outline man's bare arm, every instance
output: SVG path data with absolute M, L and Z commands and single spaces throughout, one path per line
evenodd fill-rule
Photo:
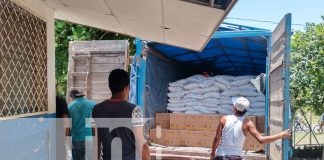
M 286 138 L 290 138 L 291 136 L 291 131 L 289 130 L 287 130 L 277 134 L 268 136 L 264 136 L 257 131 L 255 124 L 251 121 L 249 121 L 247 125 L 248 125 L 248 129 L 252 136 L 261 144 L 265 144 L 273 142 L 279 139 Z
M 220 118 L 220 122 L 217 128 L 216 134 L 213 142 L 211 154 L 211 158 L 212 160 L 215 156 L 215 152 L 218 147 L 219 146 L 222 134 L 222 132 L 224 125 L 226 121 L 225 116 L 223 116 Z

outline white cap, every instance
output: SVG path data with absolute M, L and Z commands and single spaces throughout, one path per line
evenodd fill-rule
M 250 108 L 250 104 L 249 100 L 245 99 L 247 98 L 241 97 L 236 98 L 238 97 L 232 97 L 232 99 L 231 99 L 234 106 L 237 110 L 243 112 L 244 110 L 248 110 L 249 106 Z

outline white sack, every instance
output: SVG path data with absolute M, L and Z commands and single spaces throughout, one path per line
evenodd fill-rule
M 184 89 L 188 91 L 191 90 L 198 88 L 199 88 L 199 84 L 195 82 L 187 82 L 189 83 L 185 83 L 183 87 Z
M 260 109 L 265 108 L 265 102 L 254 102 L 256 103 L 252 103 L 251 107 L 254 108 L 262 108 Z
M 202 114 L 198 111 L 186 111 L 185 114 Z
M 181 98 L 188 93 L 186 92 L 171 92 L 167 94 L 169 98 Z
M 240 86 L 245 85 L 249 83 L 250 83 L 250 79 L 240 79 L 242 80 L 237 80 L 230 83 L 230 86 Z
M 220 93 L 218 92 L 210 92 L 203 94 L 201 97 L 201 99 L 212 98 L 219 98 L 220 97 Z
M 170 92 L 181 92 L 185 90 L 181 87 L 175 87 L 169 86 L 168 88 Z
M 194 93 L 190 93 L 186 95 L 185 94 L 184 98 L 189 99 L 189 98 L 196 99 L 202 99 L 203 96 L 200 94 Z
M 258 96 L 258 92 L 254 90 L 248 89 L 242 89 L 239 91 L 239 95 L 245 97 L 249 97 Z
M 225 96 L 231 96 L 229 97 L 238 96 L 240 94 L 240 90 L 232 89 L 228 89 L 226 90 L 220 95 Z
M 219 75 L 215 76 L 225 80 L 230 82 L 234 81 L 235 77 L 234 76 L 226 75 Z
M 219 82 L 215 82 L 217 83 L 213 84 L 219 87 L 221 91 L 223 91 L 229 88 L 229 87 L 224 84 L 223 84 Z
M 206 88 L 212 86 L 215 82 L 216 81 L 212 80 L 209 79 L 204 81 L 200 83 L 199 82 L 199 86 L 202 88 Z
M 168 107 L 174 108 L 175 107 L 180 107 L 178 108 L 182 107 L 185 107 L 185 104 L 183 103 L 170 103 L 169 102 Z

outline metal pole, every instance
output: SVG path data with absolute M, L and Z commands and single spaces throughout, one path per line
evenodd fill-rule
M 310 125 L 309 126 L 311 131 L 312 125 L 311 127 L 312 123 L 312 116 L 311 112 L 309 112 L 310 116 Z M 312 134 L 310 134 L 310 144 L 312 144 Z

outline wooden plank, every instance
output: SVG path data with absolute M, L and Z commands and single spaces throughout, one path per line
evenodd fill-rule
M 272 42 L 271 46 L 273 46 L 277 41 L 285 32 L 285 25 L 286 27 L 285 20 L 287 19 L 283 18 L 280 22 L 275 29 L 272 34 L 272 40 L 271 40 Z
M 91 62 L 93 64 L 103 64 L 101 63 L 109 64 L 113 64 L 117 63 L 120 64 L 124 64 L 125 62 L 125 57 L 119 56 L 115 57 L 115 56 L 113 57 L 94 57 Z
M 110 92 L 91 92 L 92 94 L 91 93 L 91 98 L 100 99 L 105 99 L 110 98 L 111 94 Z
M 95 64 L 91 65 L 91 71 L 89 72 L 109 72 L 114 69 L 120 68 L 121 69 L 125 69 L 123 64 Z M 83 65 L 76 65 L 75 68 L 75 72 L 87 72 L 87 67 Z
M 93 83 L 99 83 L 103 82 L 108 83 L 109 72 L 101 73 L 92 72 L 91 77 L 92 84 Z
M 270 101 L 270 108 L 271 106 L 270 112 L 271 116 L 272 114 L 271 118 L 274 119 L 282 118 L 283 114 L 283 102 L 281 101 Z
M 108 81 L 106 82 L 92 82 L 91 80 L 90 84 L 95 85 L 101 85 L 99 84 L 103 85 L 107 85 L 108 87 Z M 84 81 L 78 81 L 74 83 L 77 85 L 84 84 Z
M 91 59 L 91 54 L 90 57 L 89 56 L 86 60 L 87 73 L 88 73 L 86 76 L 85 86 L 86 88 L 86 93 L 85 93 L 87 97 L 91 97 L 91 94 L 89 90 L 90 85 L 89 84 L 91 80 L 91 61 L 90 63 Z
M 71 42 L 69 48 L 70 60 L 72 55 L 75 60 L 74 68 L 73 72 L 89 72 L 89 77 L 84 76 L 80 73 L 73 73 L 79 76 L 74 76 L 73 82 L 75 87 L 84 87 L 89 88 L 87 95 L 89 99 L 93 99 L 97 102 L 104 100 L 110 97 L 110 93 L 108 85 L 108 78 L 110 71 L 117 68 L 126 69 L 127 67 L 126 62 L 126 56 L 128 56 L 128 42 L 124 40 L 122 41 L 119 40 L 115 41 L 93 41 L 75 42 Z M 88 58 L 87 54 L 92 55 Z M 76 57 L 80 55 L 80 58 Z M 91 59 L 88 61 L 86 60 Z
M 70 58 L 74 59 L 75 61 L 80 60 L 84 59 L 82 60 L 84 60 L 90 57 L 90 55 L 86 54 L 88 55 L 81 54 L 83 55 L 75 55 Z
M 104 56 L 106 57 L 92 57 L 91 60 L 91 64 L 124 64 L 125 62 L 125 58 L 121 56 L 115 57 L 110 57 Z M 79 59 L 81 60 L 77 60 L 76 63 L 78 65 L 85 65 L 86 63 L 86 59 Z
M 70 45 L 73 45 L 73 52 L 87 52 L 91 51 L 92 52 L 108 52 L 106 51 L 115 52 L 124 51 L 126 50 L 128 45 L 128 41 L 126 40 L 103 40 L 101 41 L 87 41 L 71 42 Z
M 270 130 L 270 135 L 278 134 L 278 133 L 282 132 L 283 128 L 282 130 L 283 122 L 282 120 L 283 118 L 281 113 L 281 117 L 276 119 L 270 118 L 269 123 L 271 129 Z M 272 143 L 270 143 L 270 152 L 273 160 L 278 160 L 282 159 L 282 155 L 281 150 L 282 152 L 281 148 L 278 147 L 278 143 L 280 147 L 282 143 L 281 144 L 282 140 L 280 139 Z
M 277 68 L 281 68 L 282 65 L 283 67 L 284 59 L 284 54 L 279 54 L 281 55 L 277 55 L 279 56 L 275 58 L 278 58 L 273 61 L 271 61 L 270 68 L 270 73 L 277 69 Z M 282 72 L 284 71 L 282 70 L 281 70 Z
M 105 98 L 101 98 L 103 97 L 99 98 L 93 97 L 95 98 L 91 97 L 88 97 L 88 99 L 89 99 L 96 102 L 96 103 L 100 103 L 108 99 L 109 98 L 111 97 L 109 95 L 107 99 L 107 97 Z
M 89 72 L 72 72 L 71 75 L 74 76 L 87 76 L 88 73 L 89 75 Z
M 269 97 L 270 95 L 270 101 L 282 101 L 284 98 L 283 94 L 284 86 L 283 81 L 278 81 L 276 82 L 269 85 L 271 85 L 270 90 Z
M 273 63 L 271 60 L 270 69 L 270 73 L 277 69 L 278 68 L 282 68 L 284 61 L 284 56 L 282 53 L 278 58 L 278 60 L 277 61 L 273 61 Z
M 283 37 L 280 38 L 274 45 L 273 47 L 272 45 L 271 51 L 271 55 L 270 57 L 272 58 L 282 51 L 283 50 L 285 49 L 285 44 L 286 38 L 284 34 Z
M 72 87 L 74 87 L 74 77 L 72 76 L 72 72 L 75 72 L 75 63 L 74 59 L 70 58 L 74 55 L 74 52 L 70 52 L 69 58 L 68 69 L 68 73 L 67 88 L 67 93 L 66 95 L 67 103 L 70 103 L 71 100 L 70 100 L 69 96 L 68 92 L 69 93 Z M 70 48 L 69 49 L 70 51 Z
M 272 72 L 270 78 L 269 76 L 269 80 L 270 84 L 280 80 L 284 80 L 283 74 L 283 70 L 282 67 L 284 66 L 279 66 L 282 68 L 278 68 Z

